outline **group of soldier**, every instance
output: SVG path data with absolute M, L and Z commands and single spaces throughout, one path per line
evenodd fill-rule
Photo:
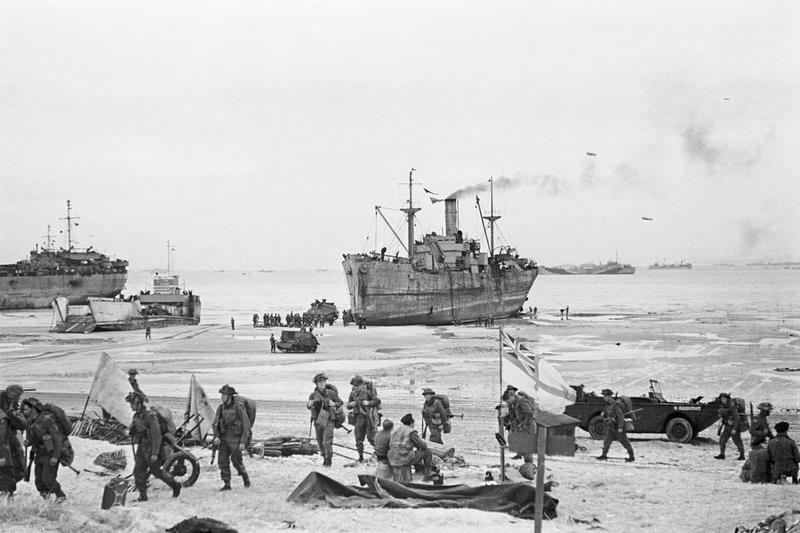
M 302 314 L 291 312 L 285 315 L 285 319 L 283 322 L 280 314 L 269 314 L 265 313 L 260 318 L 257 312 L 252 315 L 252 323 L 254 328 L 259 327 L 292 327 L 296 328 L 312 326 L 315 327 L 325 327 L 325 321 L 321 315 L 307 312 Z
M 412 465 L 418 466 L 423 470 L 425 480 L 433 480 L 431 443 L 442 444 L 442 434 L 445 424 L 449 424 L 449 414 L 432 389 L 427 388 L 423 390 L 424 401 L 422 409 L 422 415 L 426 430 L 430 431 L 429 443 L 414 429 L 415 421 L 412 414 L 408 413 L 400 419 L 400 425 L 396 427 L 393 421 L 386 419 L 381 421 L 381 401 L 371 383 L 358 374 L 349 381 L 352 388 L 346 404 L 339 396 L 338 389 L 328 382 L 327 376 L 322 372 L 313 377 L 315 387 L 308 398 L 307 407 L 311 413 L 311 417 L 324 467 L 332 466 L 334 429 L 342 425 L 345 419 L 344 410 L 348 409 L 347 420 L 353 426 L 358 462 L 364 462 L 364 440 L 368 441 L 373 447 L 378 463 L 400 468 Z
M 23 388 L 13 383 L 0 393 L 0 496 L 11 498 L 17 489 L 17 483 L 23 480 L 28 481 L 33 468 L 36 489 L 42 497 L 46 499 L 53 495 L 58 503 L 65 501 L 66 497 L 57 479 L 59 466 L 70 462 L 73 454 L 68 437 L 61 428 L 52 414 L 46 410 L 39 400 L 32 397 L 22 400 Z M 25 432 L 24 448 L 18 437 L 18 432 Z M 26 467 L 26 456 L 28 447 L 30 451 L 30 462 Z

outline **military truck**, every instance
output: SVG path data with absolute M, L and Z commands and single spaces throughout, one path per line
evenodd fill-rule
M 309 353 L 316 352 L 319 343 L 313 333 L 302 330 L 298 331 L 288 330 L 283 330 L 279 341 L 277 342 L 276 347 L 283 352 L 296 353 Z
M 322 322 L 326 322 L 331 326 L 339 317 L 339 313 L 336 305 L 332 302 L 327 302 L 325 298 L 321 300 L 315 300 L 315 302 L 311 303 L 309 310 L 304 313 L 304 319 L 309 323 L 313 323 L 317 318 Z
M 633 418 L 633 429 L 627 433 L 665 433 L 671 442 L 686 443 L 719 420 L 718 410 L 722 407 L 718 399 L 705 403 L 701 402 L 702 396 L 695 397 L 688 402 L 677 402 L 669 401 L 664 398 L 658 381 L 650 379 L 650 390 L 647 396 L 630 397 L 633 413 L 625 418 Z M 585 393 L 582 385 L 572 387 L 576 390 L 577 402 L 566 407 L 565 414 L 581 420 L 580 428 L 588 432 L 593 439 L 603 439 L 605 431 L 603 413 L 605 404 L 602 396 L 594 393 Z

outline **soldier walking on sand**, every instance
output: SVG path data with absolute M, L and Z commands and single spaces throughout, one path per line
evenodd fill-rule
M 242 454 L 250 437 L 250 421 L 241 403 L 235 401 L 236 389 L 226 384 L 219 390 L 222 402 L 217 409 L 213 425 L 214 437 L 214 444 L 219 447 L 218 463 L 223 484 L 219 491 L 231 491 L 231 473 L 230 466 L 231 462 L 242 479 L 245 488 L 249 488 L 251 484 L 249 476 L 243 463 Z
M 22 410 L 26 417 L 28 424 L 25 443 L 32 448 L 32 453 L 35 457 L 35 485 L 37 490 L 45 500 L 53 493 L 56 498 L 56 503 L 61 503 L 66 500 L 66 496 L 57 480 L 58 470 L 61 458 L 66 453 L 71 453 L 71 448 L 65 435 L 64 435 L 55 419 L 50 415 L 43 412 L 43 406 L 37 398 L 28 398 L 22 402 Z
M 270 352 L 272 353 L 276 353 L 276 346 L 277 342 L 274 336 L 271 332 L 269 342 L 270 340 Z
M 127 394 L 126 399 L 130 404 L 134 414 L 129 430 L 132 440 L 132 444 L 136 445 L 135 462 L 133 473 L 136 487 L 140 494 L 138 501 L 148 501 L 147 490 L 148 479 L 151 474 L 171 487 L 173 497 L 179 497 L 183 485 L 162 469 L 166 456 L 162 443 L 164 437 L 158 415 L 155 411 L 146 409 L 147 397 L 141 392 L 135 391 Z
M 27 425 L 24 415 L 19 410 L 19 399 L 24 391 L 20 385 L 9 385 L 6 389 L 0 392 L 0 497 L 6 496 L 11 497 L 16 490 L 17 482 L 23 478 L 25 467 L 25 455 L 16 433 L 25 430 Z
M 429 439 L 432 442 L 443 444 L 442 435 L 444 424 L 448 417 L 447 411 L 440 400 L 436 398 L 435 391 L 429 388 L 425 388 L 422 393 L 425 399 L 422 409 L 422 417 L 430 434 Z
M 614 399 L 614 392 L 609 389 L 603 389 L 602 393 L 605 404 L 604 416 L 605 432 L 602 453 L 597 459 L 600 460 L 608 460 L 607 454 L 612 442 L 616 440 L 628 451 L 628 456 L 624 461 L 629 462 L 634 462 L 634 452 L 631 444 L 627 437 L 625 427 L 623 407 Z
M 346 408 L 352 411 L 354 433 L 356 446 L 358 453 L 358 461 L 363 463 L 364 440 L 366 436 L 369 443 L 374 447 L 375 443 L 374 439 L 379 419 L 376 412 L 377 408 L 381 405 L 381 400 L 375 395 L 373 391 L 367 389 L 367 384 L 360 375 L 355 375 L 350 382 L 352 388 Z
M 318 373 L 312 380 L 315 385 L 314 391 L 309 395 L 307 407 L 311 412 L 311 419 L 314 424 L 318 446 L 323 459 L 323 466 L 328 467 L 332 466 L 334 423 L 335 409 L 341 407 L 343 403 L 339 396 L 336 387 L 327 383 L 327 376 L 323 373 Z
M 741 419 L 737 407 L 732 400 L 729 393 L 720 393 L 719 400 L 722 405 L 718 412 L 721 419 L 721 424 L 719 433 L 720 439 L 719 443 L 720 447 L 720 454 L 714 457 L 716 459 L 725 460 L 725 451 L 728 440 L 732 439 L 739 452 L 738 460 L 745 460 L 744 448 L 741 436 Z
M 145 329 L 145 339 L 147 340 L 151 340 L 151 327 L 149 326 L 148 325 Z

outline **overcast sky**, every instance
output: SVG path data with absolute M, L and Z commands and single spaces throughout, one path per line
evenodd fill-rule
M 423 186 L 444 196 L 495 177 L 501 235 L 524 255 L 546 264 L 618 259 L 638 265 L 683 259 L 697 263 L 755 260 L 800 260 L 800 4 L 796 2 L 613 2 L 320 1 L 116 2 L 2 0 L 0 14 L 0 263 L 20 260 L 45 234 L 49 223 L 57 233 L 69 198 L 79 219 L 78 242 L 129 260 L 134 270 L 164 266 L 166 240 L 176 244 L 175 262 L 182 269 L 338 268 L 342 253 L 375 249 L 375 205 L 403 208 L 409 168 Z M 442 204 L 431 205 L 420 186 L 413 194 L 423 208 L 417 233 L 443 229 Z M 472 193 L 460 201 L 461 226 L 470 237 L 481 237 Z M 399 249 L 391 234 L 378 226 L 378 248 Z M 387 209 L 386 216 L 396 225 L 403 214 Z

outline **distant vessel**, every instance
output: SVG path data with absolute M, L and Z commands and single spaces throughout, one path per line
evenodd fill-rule
M 493 213 L 493 186 L 491 186 L 491 207 L 489 216 L 483 216 L 480 210 L 480 201 L 476 198 L 482 218 L 488 222 L 490 235 L 488 252 L 481 252 L 480 241 L 473 239 L 465 240 L 458 226 L 458 205 L 455 196 L 445 199 L 445 235 L 427 234 L 419 242 L 414 235 L 414 214 L 420 210 L 412 205 L 413 168 L 409 175 L 409 192 L 408 207 L 403 209 L 407 216 L 408 237 L 405 243 L 388 223 L 391 230 L 407 253 L 407 257 L 385 257 L 385 247 L 380 253 L 362 254 L 345 254 L 343 264 L 353 314 L 365 318 L 368 325 L 435 325 L 468 322 L 490 315 L 496 318 L 518 315 L 539 272 L 535 261 L 520 257 L 513 247 L 501 247 L 497 252 L 494 248 L 494 224 L 499 217 Z M 386 221 L 380 208 L 376 206 L 376 211 Z
M 70 305 L 66 298 L 58 297 L 52 301 L 54 324 L 50 331 L 62 333 L 86 333 L 96 330 L 127 330 L 164 327 L 178 325 L 196 325 L 200 323 L 201 307 L 200 298 L 191 291 L 181 290 L 179 276 L 171 274 L 171 255 L 174 249 L 167 240 L 168 268 L 168 275 L 155 274 L 152 291 L 142 292 L 124 299 L 104 298 L 88 298 L 88 305 Z
M 200 323 L 201 306 L 199 297 L 190 291 L 181 291 L 179 284 L 179 275 L 158 276 L 154 278 L 152 293 L 148 292 L 122 300 L 106 298 L 88 298 L 88 305 L 72 306 L 62 297 L 55 298 L 52 302 L 55 326 L 49 331 L 63 333 L 86 333 L 96 330 L 128 330 L 165 327 L 177 325 L 196 325 Z
M 29 258 L 15 263 L 0 265 L 0 309 L 48 308 L 54 298 L 60 296 L 66 298 L 70 304 L 86 304 L 89 297 L 107 297 L 112 298 L 120 294 L 126 283 L 128 262 L 124 260 L 113 260 L 104 254 L 93 251 L 91 247 L 81 250 L 74 248 L 72 238 L 72 227 L 77 217 L 71 217 L 71 203 L 67 200 L 67 249 L 54 249 L 49 234 L 49 226 L 46 247 L 31 249 Z
M 634 274 L 636 269 L 629 264 L 622 264 L 616 261 L 609 261 L 605 264 L 587 263 L 579 265 L 564 265 L 553 267 L 542 267 L 542 270 L 550 274 L 573 275 L 599 275 L 622 274 Z
M 687 270 L 692 268 L 692 264 L 687 262 L 681 261 L 677 264 L 673 263 L 669 264 L 663 263 L 660 264 L 657 262 L 649 266 L 649 269 L 654 270 L 667 270 L 678 269 Z

